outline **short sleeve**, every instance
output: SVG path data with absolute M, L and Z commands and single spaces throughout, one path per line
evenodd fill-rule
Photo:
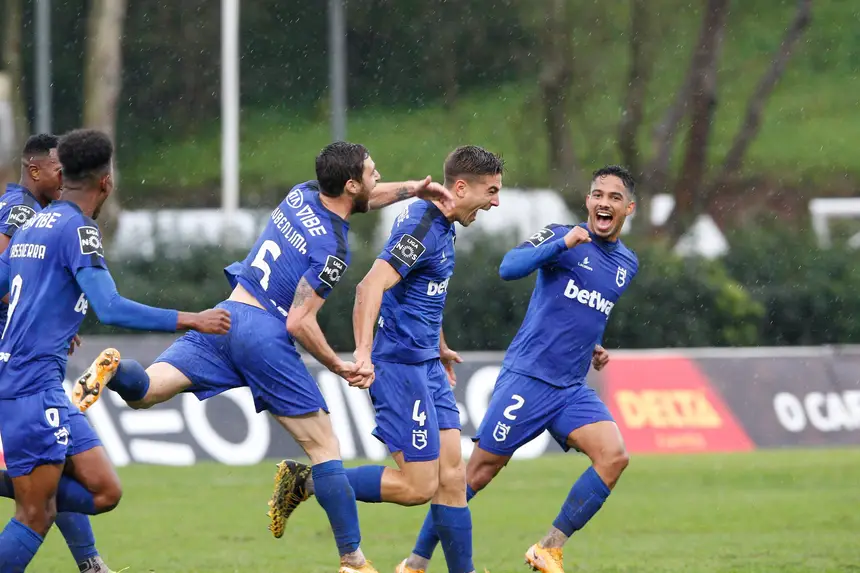
M 63 236 L 67 258 L 66 264 L 73 276 L 81 269 L 90 267 L 107 269 L 102 240 L 99 228 L 93 220 L 86 218 L 77 218 L 65 225 Z
M 0 233 L 12 237 L 21 227 L 25 223 L 35 215 L 36 211 L 31 207 L 23 204 L 12 203 L 3 205 L 0 209 Z
M 309 253 L 309 267 L 303 276 L 317 295 L 325 299 L 340 281 L 348 268 L 348 253 L 333 246 L 328 246 L 324 243 L 311 249 Z
M 422 212 L 417 213 L 415 217 L 395 220 L 391 233 L 385 246 L 377 258 L 387 262 L 404 278 L 411 272 L 423 266 L 435 250 L 437 242 L 433 224 L 434 214 L 429 207 Z

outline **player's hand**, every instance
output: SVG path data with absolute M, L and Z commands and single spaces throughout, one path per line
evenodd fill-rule
M 563 239 L 568 249 L 573 248 L 581 244 L 591 242 L 591 238 L 588 232 L 585 228 L 579 226 L 575 226 L 565 235 Z
M 455 351 L 454 351 L 446 346 L 444 347 L 440 347 L 440 358 L 447 374 L 448 380 L 451 387 L 454 388 L 457 383 L 456 374 L 454 368 L 454 363 L 462 363 L 463 361 L 462 357 Z
M 608 363 L 610 359 L 609 353 L 605 348 L 600 345 L 596 345 L 593 351 L 592 360 L 592 365 L 596 371 L 602 370 Z
M 229 332 L 231 324 L 231 319 L 229 311 L 222 309 L 209 309 L 199 313 L 186 313 L 180 312 L 177 324 L 177 329 L 189 329 L 198 331 L 205 334 L 215 334 L 220 335 Z
M 365 364 L 338 360 L 332 369 L 333 372 L 346 380 L 350 386 L 365 389 L 371 385 L 374 379 L 374 373 L 372 365 L 368 366 Z
M 418 198 L 431 201 L 435 200 L 440 202 L 445 208 L 452 209 L 454 206 L 454 199 L 452 194 L 442 185 L 432 181 L 432 177 L 428 175 L 424 180 L 418 182 L 415 193 Z
M 70 344 L 69 350 L 68 351 L 68 355 L 71 356 L 74 352 L 76 347 L 80 347 L 82 340 L 79 335 L 76 334 L 73 338 Z

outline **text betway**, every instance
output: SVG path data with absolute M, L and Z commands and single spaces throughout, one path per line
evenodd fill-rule
M 564 292 L 564 296 L 568 298 L 590 307 L 604 314 L 608 317 L 615 304 L 606 298 L 599 292 L 595 290 L 590 291 L 585 289 L 581 289 L 576 285 L 574 280 L 570 278 Z

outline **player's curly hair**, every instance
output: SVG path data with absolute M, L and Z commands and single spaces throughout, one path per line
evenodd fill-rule
M 630 195 L 632 199 L 635 195 L 635 181 L 631 173 L 625 168 L 619 165 L 609 165 L 593 171 L 592 178 L 592 182 L 599 177 L 611 175 L 619 178 L 622 182 Z
M 362 181 L 365 159 L 369 156 L 369 152 L 363 145 L 339 141 L 330 144 L 321 150 L 316 158 L 315 169 L 321 193 L 331 197 L 338 197 L 343 194 L 346 183 L 350 180 Z
M 52 134 L 37 134 L 29 137 L 25 143 L 22 153 L 23 157 L 27 158 L 34 156 L 44 156 L 49 154 L 51 150 L 57 148 L 58 142 L 58 137 Z
M 469 145 L 458 147 L 448 155 L 444 163 L 444 186 L 450 186 L 459 178 L 466 176 L 481 176 L 502 174 L 504 169 L 504 160 L 499 156 L 479 146 Z
M 58 146 L 58 155 L 63 171 L 63 176 L 66 180 L 79 181 L 104 174 L 110 167 L 113 154 L 113 146 L 108 136 L 101 131 L 88 129 L 78 129 L 70 132 L 61 137 Z

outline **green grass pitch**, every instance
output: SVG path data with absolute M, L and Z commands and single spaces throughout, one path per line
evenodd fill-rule
M 567 572 L 790 573 L 860 572 L 860 449 L 762 451 L 745 454 L 680 456 L 635 456 L 611 498 L 593 521 L 567 544 L 565 559 Z M 208 464 L 185 468 L 136 466 L 119 469 L 125 496 L 116 511 L 93 519 L 100 551 L 114 569 L 130 566 L 129 573 L 151 572 L 216 573 L 247 571 L 320 573 L 337 571 L 337 553 L 322 510 L 313 499 L 297 509 L 282 540 L 274 540 L 267 531 L 266 504 L 271 490 L 274 463 L 250 467 L 232 467 Z M 472 503 L 476 567 L 493 573 L 526 572 L 522 553 L 547 530 L 571 484 L 588 463 L 582 456 L 554 455 L 537 460 L 515 461 Z M 390 572 L 409 552 L 427 508 L 360 504 L 364 551 L 381 572 Z M 29 569 L 39 573 L 77 571 L 56 527 Z M 447 571 L 440 548 L 429 571 Z M 3 501 L 3 518 L 11 515 L 12 503 Z

